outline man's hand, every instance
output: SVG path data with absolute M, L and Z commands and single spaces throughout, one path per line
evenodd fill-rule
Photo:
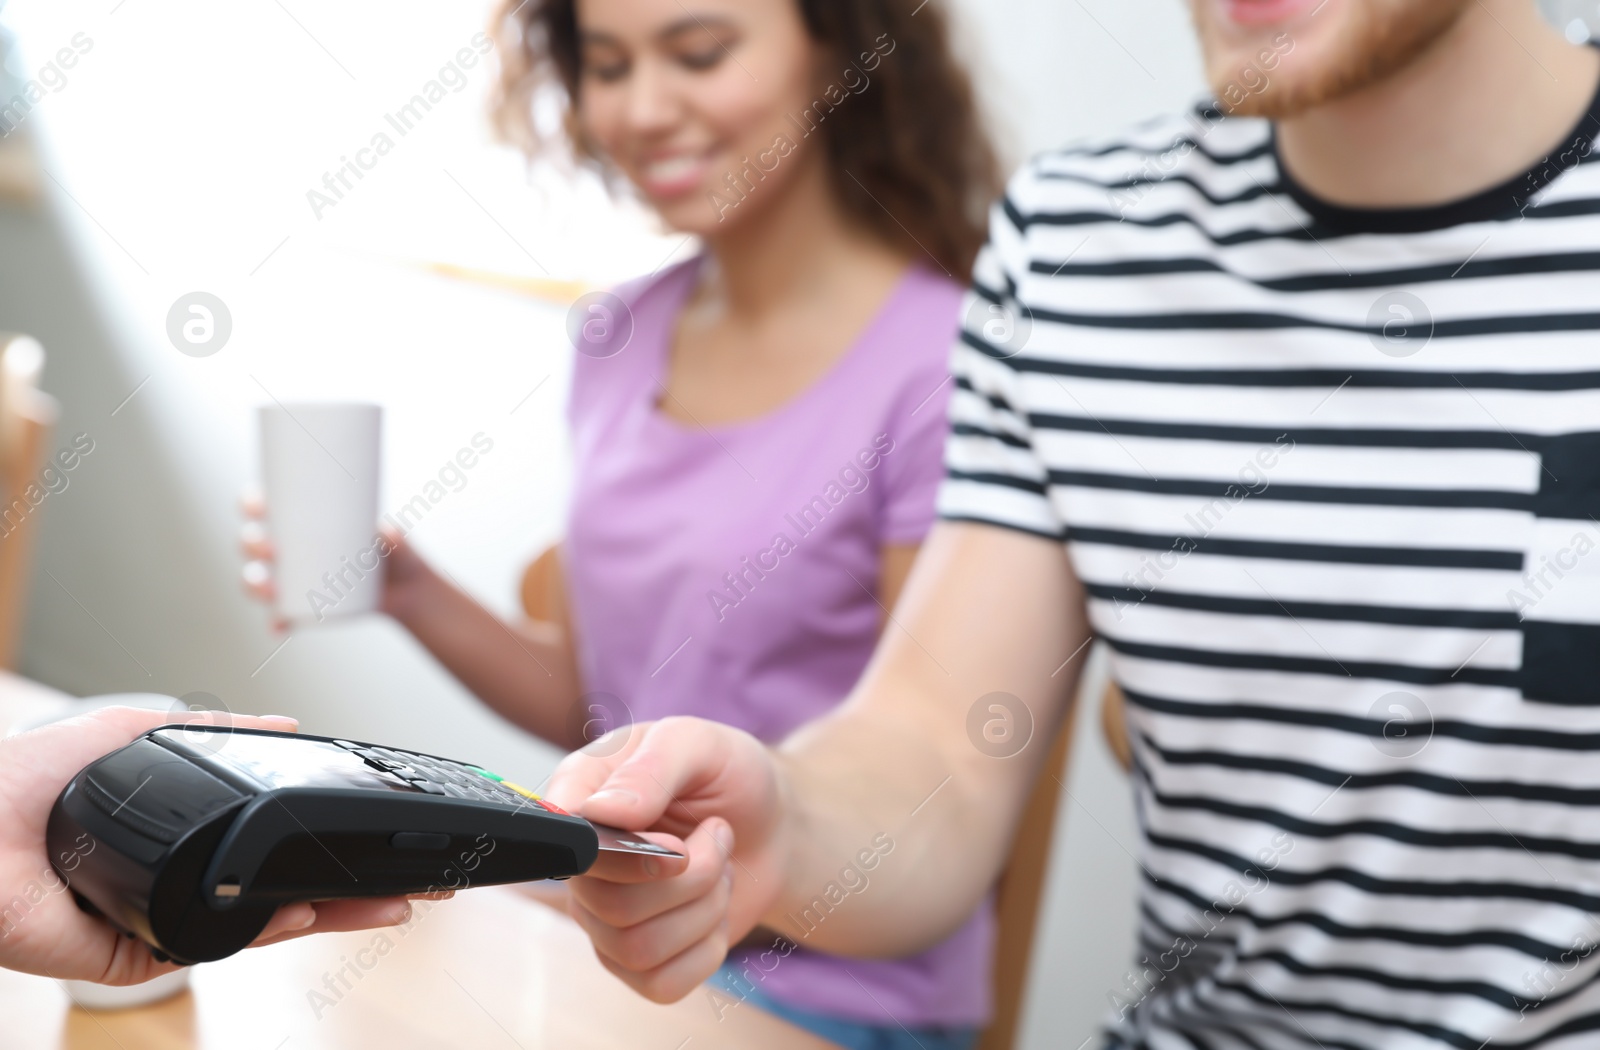
M 104 922 L 81 911 L 49 860 L 46 843 L 46 822 L 57 796 L 84 766 L 158 726 L 197 717 L 126 708 L 107 708 L 40 728 L 0 742 L 0 966 L 41 975 L 119 985 L 139 983 L 179 967 L 156 962 L 142 942 L 125 937 Z M 410 904 L 401 898 L 293 904 L 281 907 L 255 944 L 260 945 L 312 933 L 362 929 L 399 923 L 410 915 Z M 295 731 L 296 723 L 290 718 L 230 718 L 229 724 L 256 729 Z M 228 716 L 208 714 L 200 716 L 213 725 Z
M 655 832 L 650 838 L 686 854 L 686 861 L 603 854 L 586 876 L 572 881 L 571 913 L 592 939 L 602 964 L 637 991 L 656 1002 L 674 1002 L 690 992 L 720 967 L 729 948 L 754 926 L 782 892 L 787 855 L 780 777 L 774 754 L 748 734 L 719 724 L 688 718 L 674 718 L 622 728 L 562 761 L 546 794 L 550 802 L 603 824 Z M 617 736 L 623 734 L 627 742 L 617 750 Z
M 686 862 L 604 857 L 586 877 L 572 881 L 573 909 L 607 968 L 647 997 L 662 1002 L 683 997 L 720 965 L 728 947 L 759 923 L 814 950 L 859 957 L 899 957 L 925 950 L 960 928 L 987 894 L 1008 853 L 1012 832 L 1067 710 L 1089 639 L 1081 592 L 1060 543 L 1001 528 L 943 522 L 925 545 L 879 649 L 852 698 L 773 749 L 727 726 L 680 718 L 618 730 L 564 761 L 551 783 L 550 800 L 576 814 L 653 836 L 686 852 Z M 1027 711 L 1029 732 L 997 754 L 973 723 L 987 717 L 997 693 Z M 840 884 L 871 895 L 871 904 L 836 907 Z M 859 862 L 872 871 L 871 880 L 849 881 Z M 807 923 L 804 915 L 822 908 L 828 921 Z M 883 860 L 862 861 L 883 843 Z

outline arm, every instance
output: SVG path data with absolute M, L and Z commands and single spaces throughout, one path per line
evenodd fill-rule
M 605 965 L 646 995 L 662 1001 L 680 998 L 719 965 L 729 944 L 760 921 L 820 950 L 857 955 L 900 955 L 933 945 L 963 922 L 997 876 L 1030 788 L 1076 685 L 1079 663 L 1059 668 L 1088 636 L 1082 596 L 1060 543 L 989 526 L 943 523 L 926 544 L 879 651 L 847 703 L 771 751 L 737 730 L 676 718 L 633 730 L 624 748 L 607 758 L 581 752 L 563 761 L 549 792 L 556 803 L 605 822 L 685 836 L 688 860 L 671 864 L 607 858 L 574 886 L 574 915 L 590 934 Z M 1030 708 L 1035 724 L 1032 743 L 1011 759 L 995 759 L 979 750 L 968 735 L 969 711 L 992 691 L 1014 694 Z M 894 844 L 871 874 L 870 906 L 841 905 L 808 932 L 793 921 L 882 835 Z
M 432 569 L 398 533 L 384 531 L 390 552 L 384 556 L 383 611 L 397 620 L 464 685 L 501 716 L 556 745 L 571 748 L 586 743 L 572 717 L 581 689 L 568 624 L 506 624 Z M 276 597 L 271 571 L 274 549 L 260 522 L 266 511 L 260 500 L 247 499 L 242 507 L 248 520 L 241 544 L 247 560 L 243 575 L 248 592 L 269 605 Z
M 968 917 L 999 874 L 1017 821 L 1075 689 L 1079 663 L 1051 677 L 1088 636 L 1081 594 L 1060 543 L 994 527 L 948 523 L 937 527 L 908 584 L 902 607 L 855 693 L 836 717 L 825 718 L 798 732 L 778 749 L 778 767 L 788 804 L 787 837 L 795 843 L 783 892 L 766 913 L 768 921 L 796 937 L 793 920 L 882 834 L 895 844 L 871 875 L 871 907 L 839 908 L 805 938 L 806 945 L 846 955 L 899 955 L 922 950 L 953 932 Z M 974 742 L 968 715 L 981 698 L 996 692 L 1009 693 L 1024 702 L 1034 719 L 1030 743 L 1012 758 L 992 758 Z M 984 704 L 976 732 L 992 717 Z
M 442 664 L 475 695 L 507 720 L 561 747 L 576 747 L 586 743 L 572 717 L 581 692 L 569 624 L 562 623 L 504 622 L 434 570 L 402 542 L 390 557 L 384 607 Z
M 680 998 L 719 966 L 731 942 L 760 922 L 797 931 L 808 946 L 849 954 L 901 954 L 932 944 L 962 921 L 997 875 L 1029 790 L 1073 694 L 1081 664 L 1070 659 L 1089 636 L 1083 594 L 1064 552 L 1065 525 L 1047 496 L 1048 471 L 1033 452 L 1027 377 L 1010 364 L 1018 348 L 992 345 L 983 322 L 1032 263 L 1027 231 L 1013 221 L 1014 207 L 994 206 L 990 241 L 975 265 L 965 335 L 952 350 L 947 483 L 939 498 L 943 511 L 1016 527 L 941 523 L 927 541 L 871 664 L 850 700 L 773 752 L 745 734 L 698 720 L 674 719 L 631 729 L 619 749 L 615 738 L 563 761 L 549 790 L 557 804 L 613 824 L 686 836 L 684 861 L 635 863 L 608 856 L 574 885 L 572 913 L 590 935 L 604 964 L 643 994 L 662 1001 Z M 993 759 L 979 748 L 989 693 L 1017 696 L 1033 714 L 1033 744 L 1009 759 Z M 872 871 L 869 908 L 837 893 L 852 864 L 881 849 L 883 858 Z M 837 907 L 809 926 L 803 911 L 831 886 Z

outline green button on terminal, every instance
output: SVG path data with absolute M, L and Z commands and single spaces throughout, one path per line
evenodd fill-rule
M 468 768 L 486 778 L 496 782 L 502 782 L 504 778 L 494 773 L 478 767 L 468 767 Z

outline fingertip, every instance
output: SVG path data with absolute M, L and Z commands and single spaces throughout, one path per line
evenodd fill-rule
M 267 926 L 259 937 L 270 940 L 305 931 L 316 923 L 318 915 L 313 905 L 303 902 L 282 905 L 275 913 Z
M 641 816 L 642 802 L 637 793 L 627 789 L 607 787 L 596 792 L 583 800 L 578 808 L 568 810 L 591 820 L 621 828 L 635 828 L 649 825 L 648 815 Z
M 736 843 L 736 838 L 732 827 L 725 819 L 718 817 L 713 817 L 708 819 L 707 823 L 712 825 L 711 834 L 715 842 L 724 854 L 731 854 Z
M 690 858 L 686 855 L 681 855 L 677 857 L 663 857 L 656 860 L 660 877 L 669 878 L 678 876 L 686 871 L 690 863 Z
M 591 796 L 589 802 L 609 806 L 632 807 L 639 805 L 640 799 L 637 793 L 629 789 L 613 787 L 606 787 Z

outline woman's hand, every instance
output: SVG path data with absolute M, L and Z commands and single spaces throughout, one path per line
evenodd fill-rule
M 47 820 L 58 795 L 84 766 L 160 725 L 186 720 L 182 714 L 108 707 L 0 741 L 0 967 L 64 979 L 79 979 L 117 985 L 140 983 L 179 967 L 156 961 L 142 942 L 126 937 L 106 923 L 79 910 L 67 886 L 50 863 L 46 839 Z M 388 898 L 320 903 L 295 903 L 280 908 L 255 943 L 261 945 L 313 933 L 366 929 L 405 922 L 411 907 L 405 899 Z M 239 717 L 227 723 L 249 728 L 294 731 L 294 719 Z M 207 713 L 208 722 L 227 716 Z
M 591 819 L 628 830 L 662 832 L 649 837 L 686 854 L 686 859 L 671 860 L 603 854 L 586 876 L 571 881 L 570 913 L 589 935 L 604 966 L 644 996 L 660 1003 L 681 999 L 718 969 L 730 948 L 758 923 L 765 911 L 780 898 L 785 881 L 787 835 L 777 759 L 763 744 L 742 731 L 693 718 L 672 718 L 620 728 L 564 760 L 553 777 L 547 796 L 552 803 Z M 627 734 L 627 742 L 618 750 L 618 734 Z
M 419 601 L 418 596 L 440 582 L 436 574 L 397 531 L 385 526 L 378 529 L 390 550 L 383 558 L 384 576 L 380 610 L 402 622 Z M 247 593 L 271 608 L 277 600 L 277 593 L 273 570 L 275 549 L 266 525 L 267 509 L 260 496 L 250 495 L 241 500 L 241 508 L 245 521 L 241 531 L 241 548 L 246 560 L 241 576 Z M 286 631 L 290 624 L 275 614 L 273 624 L 275 630 Z
M 423 647 L 473 693 L 501 715 L 525 729 L 564 747 L 583 741 L 574 739 L 573 711 L 581 694 L 571 631 L 549 625 L 504 622 L 427 563 L 398 532 L 385 526 L 378 530 L 385 542 L 380 546 L 382 581 L 379 610 L 397 620 Z M 240 540 L 244 556 L 243 582 L 248 594 L 272 608 L 274 628 L 283 632 L 291 625 L 277 615 L 274 564 L 277 552 L 267 528 L 267 509 L 260 498 L 248 497 L 241 503 L 245 521 Z

